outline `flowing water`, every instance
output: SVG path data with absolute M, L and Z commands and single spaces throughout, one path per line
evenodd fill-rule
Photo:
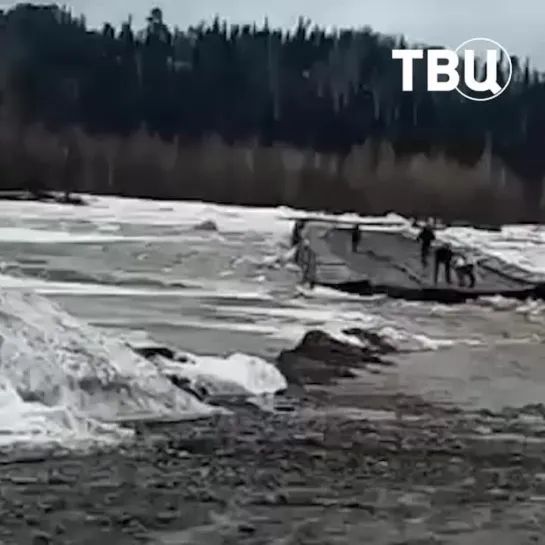
M 543 363 L 544 309 L 541 303 L 507 301 L 495 298 L 457 306 L 432 305 L 344 295 L 321 288 L 306 294 L 296 287 L 300 275 L 286 260 L 293 211 L 282 209 L 252 209 L 204 204 L 89 197 L 89 207 L 72 207 L 49 204 L 0 202 L 0 450 L 21 452 L 53 445 L 66 449 L 121 445 L 134 439 L 134 430 L 124 425 L 127 421 L 219 419 L 226 411 L 174 386 L 167 376 L 178 375 L 206 385 L 207 390 L 219 394 L 241 394 L 260 401 L 286 387 L 286 381 L 272 362 L 281 350 L 294 347 L 310 329 L 320 329 L 344 342 L 354 342 L 342 330 L 353 327 L 375 331 L 395 344 L 404 355 L 403 364 L 382 373 L 363 376 L 351 388 L 371 387 L 373 393 L 418 395 L 433 403 L 475 411 L 483 408 L 494 410 L 543 403 L 545 376 Z M 520 266 L 534 274 L 545 273 L 545 230 L 535 226 L 518 226 L 495 233 L 450 228 L 443 235 Z M 157 534 L 157 543 L 215 543 L 210 536 L 223 522 L 176 533 Z M 158 343 L 180 351 L 187 363 L 160 360 L 151 362 L 135 354 L 128 345 Z M 386 528 L 375 522 L 362 533 L 375 531 L 376 543 L 392 543 Z M 404 219 L 393 215 L 383 219 L 385 226 L 401 223 L 407 229 Z M 337 514 L 330 523 L 358 526 Z M 347 529 L 344 542 L 324 537 L 326 543 L 351 543 Z

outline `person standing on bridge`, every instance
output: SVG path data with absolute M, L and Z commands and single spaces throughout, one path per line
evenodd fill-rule
M 303 219 L 298 219 L 295 223 L 292 231 L 291 242 L 292 247 L 299 245 L 302 238 L 302 234 L 306 224 L 306 221 Z
M 476 281 L 476 261 L 474 257 L 470 256 L 459 255 L 454 262 L 454 268 L 458 281 L 459 287 L 466 287 L 466 280 L 468 280 L 469 287 L 471 288 L 475 287 Z
M 423 269 L 427 269 L 429 256 L 431 249 L 432 244 L 436 238 L 433 226 L 431 219 L 427 221 L 427 222 L 420 231 L 417 237 L 417 240 L 420 244 L 420 257 Z
M 451 276 L 452 262 L 454 253 L 450 244 L 448 243 L 444 243 L 439 246 L 435 251 L 434 272 L 434 284 L 437 284 L 438 280 L 439 270 L 442 265 L 444 269 L 445 279 L 447 284 L 451 284 Z
M 352 229 L 351 232 L 351 241 L 352 253 L 357 253 L 361 239 L 361 235 L 360 226 L 359 224 L 355 224 Z
M 299 255 L 300 264 L 302 272 L 302 285 L 308 284 L 311 290 L 314 288 L 316 281 L 316 274 L 317 264 L 316 255 L 314 251 L 311 247 L 308 239 L 304 239 L 301 243 Z

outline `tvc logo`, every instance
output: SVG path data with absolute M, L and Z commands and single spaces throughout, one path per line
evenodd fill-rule
M 508 87 L 512 79 L 513 69 L 511 58 L 505 48 L 496 41 L 486 38 L 473 38 L 462 43 L 455 50 L 441 49 L 432 49 L 426 51 L 427 63 L 427 90 L 431 92 L 447 92 L 455 90 L 466 99 L 481 102 L 489 101 L 501 95 Z M 414 67 L 414 61 L 424 59 L 424 49 L 393 49 L 392 54 L 392 59 L 402 60 L 402 90 L 406 92 L 413 91 Z M 507 76 L 504 81 L 498 81 L 498 69 L 501 52 L 507 61 Z M 484 67 L 479 61 L 476 55 L 476 51 L 486 52 Z M 463 53 L 463 75 L 462 82 L 458 68 Z

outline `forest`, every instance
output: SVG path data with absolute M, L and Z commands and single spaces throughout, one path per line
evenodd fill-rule
M 391 49 L 411 47 L 404 37 L 383 35 L 362 23 L 360 28 L 325 31 L 302 17 L 295 29 L 271 29 L 266 21 L 253 25 L 230 25 L 216 18 L 184 29 L 169 25 L 158 7 L 151 10 L 145 28 L 135 29 L 130 18 L 118 28 L 106 23 L 101 30 L 88 28 L 84 18 L 56 5 L 22 4 L 0 13 L 0 188 L 14 188 L 32 184 L 55 189 L 159 198 L 183 198 L 256 205 L 282 205 L 375 213 L 393 210 L 412 215 L 432 214 L 451 219 L 481 219 L 485 221 L 540 221 L 545 210 L 543 188 L 545 169 L 545 76 L 533 68 L 529 60 L 512 57 L 513 82 L 501 96 L 489 102 L 471 102 L 456 93 L 427 93 L 424 64 L 415 66 L 415 91 L 402 93 L 400 61 L 392 60 Z M 499 73 L 506 79 L 506 59 L 499 60 Z

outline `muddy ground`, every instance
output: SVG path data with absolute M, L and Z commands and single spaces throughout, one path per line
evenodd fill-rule
M 311 372 L 317 352 L 284 356 L 293 368 L 289 391 L 278 398 L 276 413 L 265 413 L 252 406 L 237 406 L 233 415 L 190 423 L 138 425 L 136 443 L 109 453 L 59 459 L 36 456 L 32 461 L 16 462 L 5 456 L 0 472 L 0 540 L 7 544 L 89 544 L 302 545 L 367 544 L 371 545 L 478 544 L 512 545 L 545 543 L 545 409 L 540 405 L 502 411 L 468 410 L 436 403 L 398 391 L 375 388 L 372 380 L 400 361 L 384 347 L 375 350 L 386 363 L 342 350 L 339 346 L 320 337 L 319 344 L 336 367 L 344 356 L 352 371 L 350 377 L 336 376 L 334 372 Z

